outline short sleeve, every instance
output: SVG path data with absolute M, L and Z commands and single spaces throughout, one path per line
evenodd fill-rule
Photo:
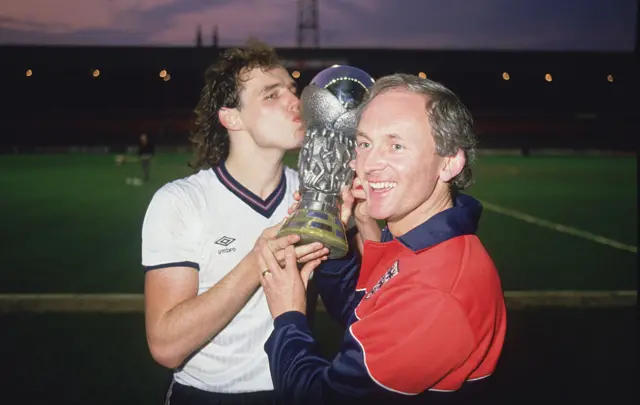
M 158 190 L 154 195 L 147 209 L 142 226 L 142 264 L 145 271 L 170 267 L 192 267 L 199 271 L 198 248 L 198 242 L 197 233 L 200 228 L 194 207 L 187 194 L 177 184 L 169 183 Z

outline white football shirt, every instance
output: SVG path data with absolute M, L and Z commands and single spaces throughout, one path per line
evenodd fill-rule
M 294 202 L 293 194 L 298 188 L 299 181 L 297 171 L 287 167 L 277 188 L 267 199 L 263 200 L 238 183 L 222 165 L 166 184 L 155 193 L 146 212 L 142 232 L 142 261 L 145 271 L 176 266 L 187 266 L 199 270 L 199 294 L 205 292 L 232 270 L 251 250 L 263 230 L 280 222 L 287 214 L 288 207 Z M 272 390 L 273 386 L 264 344 L 273 330 L 273 322 L 262 288 L 259 288 L 244 307 L 221 332 L 189 359 L 181 369 L 176 370 L 174 379 L 179 383 L 208 391 L 232 393 Z

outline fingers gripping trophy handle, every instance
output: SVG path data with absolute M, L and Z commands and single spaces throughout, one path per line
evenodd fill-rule
M 278 237 L 293 234 L 299 235 L 301 239 L 296 245 L 303 245 L 315 242 L 321 242 L 329 251 L 328 259 L 335 259 L 344 257 L 348 251 L 348 245 L 345 228 L 339 216 L 338 199 L 334 196 L 316 192 L 304 192 L 297 208 L 285 222 L 278 233 Z

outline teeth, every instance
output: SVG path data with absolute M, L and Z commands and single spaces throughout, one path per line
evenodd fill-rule
M 396 183 L 394 182 L 380 182 L 372 183 L 374 182 L 369 182 L 369 184 L 372 188 L 377 190 L 388 189 L 395 187 Z

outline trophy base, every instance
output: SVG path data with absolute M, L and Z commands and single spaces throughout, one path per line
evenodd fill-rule
M 297 246 L 317 242 L 322 243 L 325 247 L 329 249 L 328 259 L 336 259 L 344 257 L 348 251 L 348 243 L 344 226 L 338 217 L 330 213 L 308 209 L 299 209 L 294 212 L 285 222 L 279 231 L 276 237 L 280 237 L 295 234 L 299 235 L 302 239 L 296 244 Z

